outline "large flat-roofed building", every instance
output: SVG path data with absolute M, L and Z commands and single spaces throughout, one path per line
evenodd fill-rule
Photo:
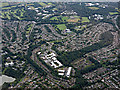
M 70 77 L 70 72 L 71 74 L 72 67 L 69 67 L 67 71 L 67 72 L 66 76 L 69 77 Z
M 63 73 L 58 73 L 58 75 L 63 76 L 65 74 Z

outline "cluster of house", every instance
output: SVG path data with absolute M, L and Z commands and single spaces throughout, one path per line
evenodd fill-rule
M 59 70 L 58 71 L 58 75 L 64 76 L 65 74 L 66 77 L 70 77 L 70 74 L 72 70 L 72 67 L 70 67 L 67 69 L 59 69 L 58 68 L 62 67 L 64 65 L 59 61 L 57 60 L 56 55 L 55 53 L 51 53 L 47 55 L 40 54 L 42 53 L 40 52 L 36 53 L 41 56 L 41 57 L 45 62 L 46 63 L 52 67 L 54 68 Z
M 96 6 L 104 8 L 108 7 L 108 5 L 102 4 L 100 6 L 100 3 L 85 3 L 85 6 L 91 7 L 92 6 Z M 80 5 L 81 5 L 81 4 L 80 3 Z
M 100 20 L 104 19 L 103 16 L 103 15 L 98 14 L 94 14 L 93 17 L 95 20 Z
M 39 12 L 38 8 L 34 8 L 35 11 L 38 12 Z M 31 7 L 27 8 L 30 10 L 33 8 Z
M 12 60 L 11 62 L 6 62 L 5 65 L 6 67 L 11 66 L 15 65 L 14 64 Z
M 71 15 L 77 15 L 77 12 L 72 11 L 74 10 L 70 11 L 67 11 L 67 10 L 63 12 L 60 14 Z
M 44 10 L 44 8 L 48 8 L 53 6 L 51 5 L 47 5 L 46 7 L 42 7 L 41 11 L 42 10 L 42 12 L 38 12 L 40 11 L 38 9 L 40 8 L 36 8 L 32 9 L 35 10 L 36 11 L 38 16 L 41 15 L 43 16 L 42 19 L 45 19 L 55 14 L 53 13 L 54 14 L 49 14 L 49 11 Z M 29 10 L 31 10 L 32 8 L 33 7 L 28 7 Z M 37 18 L 38 20 L 38 17 Z
M 99 85 L 101 85 L 102 88 L 103 86 L 104 88 L 105 84 L 109 86 L 111 88 L 119 88 L 119 80 L 118 76 L 119 72 L 118 74 L 118 69 L 113 70 L 109 68 L 108 68 L 103 67 L 99 68 L 91 72 L 84 74 L 83 77 L 84 78 L 89 82 L 93 83 L 94 81 L 94 83 L 99 81 L 97 80 L 99 80 L 103 83 L 98 83 L 100 84 L 98 85 L 95 86 L 96 85 L 92 85 L 86 88 L 93 88 L 93 86 L 97 87 L 96 86 L 100 88 L 100 86 Z
M 90 6 L 99 5 L 99 3 L 94 3 L 96 4 L 92 3 L 85 3 L 86 6 Z

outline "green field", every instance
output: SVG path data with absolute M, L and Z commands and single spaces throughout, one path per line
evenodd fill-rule
M 44 7 L 48 5 L 42 2 L 40 3 L 39 4 Z
M 61 30 L 65 30 L 67 28 L 65 24 L 58 24 L 57 27 L 58 28 Z
M 66 21 L 70 18 L 67 16 L 56 16 L 49 19 L 52 20 L 60 20 L 61 17 L 62 21 Z
M 79 21 L 80 20 L 79 16 L 70 16 L 70 17 L 67 21 L 67 22 L 71 22 L 75 23 Z
M 11 18 L 8 13 L 7 15 L 7 17 L 10 21 Z
M 53 10 L 59 10 L 57 8 L 53 8 Z
M 18 16 L 14 14 L 14 18 L 15 17 L 20 20 L 22 19 Z
M 15 6 L 11 6 L 11 8 L 17 7 Z
M 58 20 L 58 18 L 57 17 L 54 17 L 50 18 L 50 20 Z
M 89 22 L 91 21 L 87 18 L 89 17 L 82 17 L 82 23 Z
M 87 7 L 90 9 L 94 10 L 98 10 L 100 8 L 96 7 Z
M 11 9 L 11 7 L 2 7 L 2 10 L 9 9 Z
M 7 3 L 2 3 L 2 7 L 10 5 Z M 1 6 L 0 5 L 0 7 L 1 7 Z
M 11 15 L 15 18 L 20 19 L 18 20 L 22 20 L 25 12 L 24 8 L 20 9 L 15 9 L 14 11 L 10 11 L 2 12 L 1 15 L 2 13 L 2 18 L 6 18 L 10 20 L 11 19 Z M 16 16 L 17 12 L 21 13 L 18 15 L 17 14 Z
M 54 5 L 51 3 L 46 3 L 49 5 Z
M 114 15 L 119 14 L 118 12 L 109 12 L 110 15 Z
M 33 25 L 34 24 L 30 24 L 27 29 L 28 31 L 31 30 L 31 29 Z
M 33 24 L 29 24 L 27 27 L 26 32 L 27 36 L 32 28 Z
M 62 19 L 64 21 L 68 20 L 70 18 L 66 16 L 63 16 Z

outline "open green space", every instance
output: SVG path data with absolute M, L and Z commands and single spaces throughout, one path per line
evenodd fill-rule
M 15 6 L 11 6 L 11 8 L 17 7 Z
M 61 16 L 55 16 L 49 19 L 52 20 L 58 20 L 62 19 L 62 21 L 65 21 L 69 19 L 69 17 L 67 16 L 63 16 L 59 15 Z
M 15 17 L 20 20 L 22 19 L 18 16 L 14 14 L 14 18 Z
M 51 3 L 46 3 L 49 5 L 54 5 Z
M 70 18 L 67 16 L 63 16 L 62 19 L 64 21 L 68 20 Z
M 65 30 L 67 28 L 65 24 L 58 24 L 57 27 L 58 28 L 61 30 Z
M 71 22 L 78 22 L 80 20 L 79 16 L 70 16 L 70 18 L 66 21 Z
M 33 25 L 34 24 L 30 24 L 27 29 L 27 30 L 31 30 L 31 29 Z
M 44 7 L 48 5 L 42 2 L 40 3 L 39 4 Z
M 16 9 L 11 11 L 2 12 L 1 15 L 2 13 L 2 18 L 5 18 L 10 20 L 12 18 L 17 18 L 18 20 L 22 20 L 24 16 L 24 14 L 26 11 L 25 12 L 24 8 L 20 9 Z M 19 14 L 18 15 L 18 13 L 19 13 Z
M 11 9 L 11 7 L 2 7 L 2 10 Z
M 98 10 L 100 8 L 96 7 L 87 7 L 90 9 L 94 10 Z
M 82 17 L 82 23 L 89 22 L 91 21 L 87 18 L 89 17 Z
M 50 18 L 50 20 L 58 20 L 58 19 L 55 15 L 55 17 Z
M 114 15 L 119 14 L 118 12 L 109 12 L 110 15 Z
M 2 6 L 2 7 L 10 5 L 6 2 L 5 2 L 3 3 L 2 4 L 0 7 Z

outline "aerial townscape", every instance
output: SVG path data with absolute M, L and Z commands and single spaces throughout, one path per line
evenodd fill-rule
M 40 89 L 44 88 L 49 89 L 47 88 L 60 89 L 73 88 L 88 89 L 92 88 L 97 89 L 120 89 L 120 74 L 119 76 L 120 62 L 120 15 L 119 17 L 120 9 L 120 3 L 116 2 L 2 2 L 0 13 L 1 41 L 0 39 L 1 49 L 1 53 L 2 62 L 0 62 L 0 69 L 2 69 L 0 74 L 4 78 L 8 78 L 8 80 L 3 78 L 2 89 L 14 89 L 18 88 L 23 89 Z

